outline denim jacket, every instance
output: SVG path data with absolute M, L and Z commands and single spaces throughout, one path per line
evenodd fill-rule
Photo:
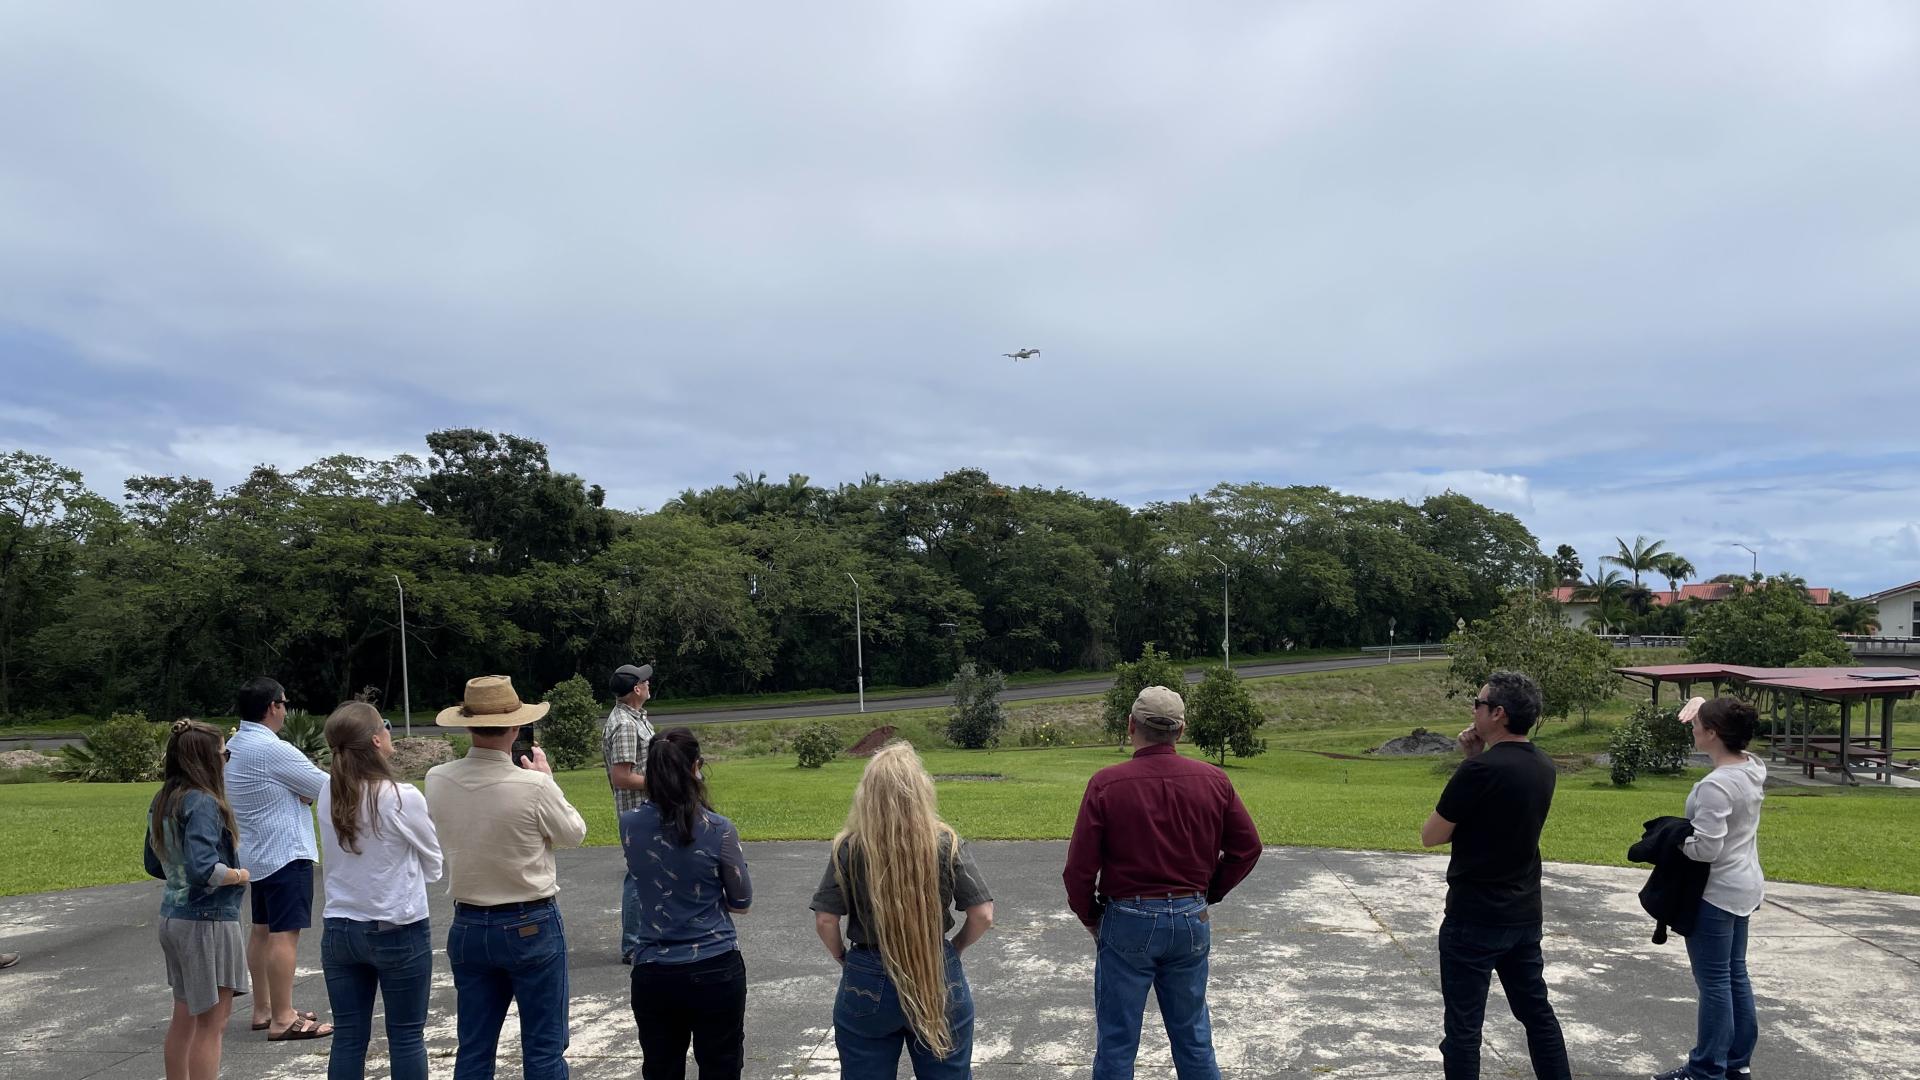
M 155 852 L 151 837 L 152 805 L 149 810 L 147 841 L 143 847 L 146 873 L 166 881 L 161 908 L 161 917 L 237 922 L 245 885 L 213 885 L 226 878 L 238 861 L 235 838 L 228 832 L 217 802 L 203 791 L 187 790 L 163 828 L 166 851 Z

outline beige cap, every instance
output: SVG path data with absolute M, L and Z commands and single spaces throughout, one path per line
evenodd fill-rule
M 1135 699 L 1130 714 L 1136 723 L 1164 730 L 1177 730 L 1183 728 L 1185 723 L 1185 708 L 1183 699 L 1179 694 L 1164 686 L 1153 685 L 1144 688 Z

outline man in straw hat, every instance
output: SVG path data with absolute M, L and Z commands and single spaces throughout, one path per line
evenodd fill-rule
M 548 704 L 523 705 L 507 676 L 482 676 L 467 682 L 463 703 L 438 713 L 438 726 L 467 728 L 473 744 L 465 758 L 436 766 L 427 773 L 425 796 L 443 849 L 455 911 L 446 946 L 457 994 L 456 1080 L 483 1080 L 494 1075 L 499 1033 L 510 1001 L 519 1004 L 524 1077 L 528 1080 L 565 1080 L 569 1073 L 564 1054 L 569 1044 L 567 950 L 556 894 L 555 848 L 579 846 L 587 827 L 553 779 L 544 751 L 537 746 L 517 763 L 510 757 L 518 729 L 547 715 Z
M 1209 910 L 1249 874 L 1262 850 L 1254 824 L 1221 768 L 1178 755 L 1175 745 L 1185 727 L 1183 698 L 1167 687 L 1150 685 L 1141 691 L 1130 710 L 1127 730 L 1134 752 L 1131 760 L 1099 770 L 1088 782 L 1071 840 L 1064 875 L 1069 905 L 1096 939 L 1096 1051 L 1093 1080 L 1132 1078 L 1147 992 L 1156 990 L 1176 1067 L 1182 1080 L 1218 1079 L 1206 997 L 1210 944 Z

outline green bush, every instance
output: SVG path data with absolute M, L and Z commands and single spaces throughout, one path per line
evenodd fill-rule
M 62 779 L 89 782 L 120 783 L 151 781 L 159 778 L 168 730 L 166 726 L 149 723 L 142 712 L 114 714 L 107 722 L 89 730 L 82 743 L 61 747 L 61 759 L 53 771 Z
M 799 766 L 803 768 L 818 768 L 835 759 L 840 751 L 840 737 L 831 725 L 821 722 L 809 724 L 793 738 L 792 747 L 797 756 Z
M 1158 685 L 1178 690 L 1184 687 L 1184 671 L 1174 664 L 1169 654 L 1155 650 L 1154 642 L 1146 642 L 1139 660 L 1115 664 L 1115 684 L 1105 694 L 1102 713 L 1106 737 L 1116 743 L 1125 743 L 1128 717 L 1135 698 L 1147 686 Z
M 1038 721 L 1030 723 L 1020 731 L 1016 742 L 1022 747 L 1050 747 L 1063 745 L 1069 740 L 1061 725 L 1050 721 Z
M 544 748 L 553 769 L 570 770 L 584 767 L 600 756 L 600 721 L 603 716 L 590 684 L 577 674 L 552 688 L 544 700 L 550 705 L 549 714 L 539 722 L 539 744 Z
M 279 737 L 292 745 L 318 767 L 325 768 L 331 764 L 331 749 L 324 738 L 325 719 L 303 711 L 289 712 L 279 733 Z
M 1636 706 L 1616 729 L 1609 743 L 1612 782 L 1617 786 L 1630 785 L 1640 774 L 1657 775 L 1674 775 L 1684 768 L 1693 749 L 1691 731 L 1678 720 L 1678 708 L 1660 708 L 1648 702 Z
M 1224 766 L 1226 754 L 1230 751 L 1237 757 L 1252 757 L 1266 751 L 1266 743 L 1255 735 L 1264 718 L 1240 678 L 1225 665 L 1208 669 L 1199 685 L 1193 689 L 1187 699 L 1188 739 Z
M 1007 722 L 1005 710 L 998 700 L 998 694 L 1004 690 L 1006 683 L 1005 675 L 998 671 L 980 672 L 971 660 L 962 665 L 947 687 L 953 698 L 946 728 L 946 737 L 954 746 L 967 749 L 991 748 L 997 746 Z

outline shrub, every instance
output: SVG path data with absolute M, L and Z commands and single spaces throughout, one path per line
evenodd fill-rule
M 550 706 L 549 713 L 539 722 L 539 741 L 555 770 L 581 769 L 600 756 L 600 711 L 591 686 L 581 675 L 577 674 L 551 688 L 544 699 Z
M 837 757 L 840 750 L 840 737 L 831 725 L 821 722 L 817 722 L 809 725 L 797 734 L 792 741 L 792 747 L 797 756 L 799 768 L 819 768 Z
M 1018 745 L 1025 747 L 1051 747 L 1065 744 L 1069 740 L 1061 725 L 1049 721 L 1030 722 L 1018 735 Z
M 1114 668 L 1115 684 L 1107 692 L 1103 702 L 1103 719 L 1105 735 L 1115 743 L 1125 743 L 1127 720 L 1134 701 L 1141 690 L 1150 685 L 1161 685 L 1179 691 L 1184 685 L 1184 671 L 1173 663 L 1169 654 L 1155 650 L 1154 642 L 1146 642 L 1139 661 L 1117 663 Z
M 55 774 L 64 780 L 123 783 L 156 780 L 160 774 L 168 728 L 163 725 L 149 723 L 142 712 L 114 714 L 107 722 L 89 730 L 82 743 L 61 747 L 61 761 L 55 767 Z
M 314 715 L 302 711 L 289 713 L 279 733 L 281 739 L 293 745 L 318 767 L 326 768 L 331 762 L 331 750 L 326 741 L 324 733 L 325 720 Z
M 972 660 L 961 666 L 947 688 L 953 697 L 946 729 L 946 737 L 954 746 L 971 749 L 996 747 L 1007 722 L 1005 710 L 998 700 L 998 694 L 1004 690 L 1006 682 L 1004 674 L 998 671 L 979 672 Z
M 1636 707 L 1616 729 L 1609 743 L 1611 781 L 1617 786 L 1630 785 L 1640 774 L 1659 775 L 1678 773 L 1684 768 L 1693 749 L 1690 729 L 1678 720 L 1678 708 L 1662 708 L 1643 702 Z
M 1254 736 L 1264 718 L 1239 677 L 1229 668 L 1221 666 L 1208 669 L 1200 683 L 1189 695 L 1187 703 L 1189 740 L 1224 766 L 1227 752 L 1242 758 L 1255 756 L 1266 751 L 1266 742 Z

